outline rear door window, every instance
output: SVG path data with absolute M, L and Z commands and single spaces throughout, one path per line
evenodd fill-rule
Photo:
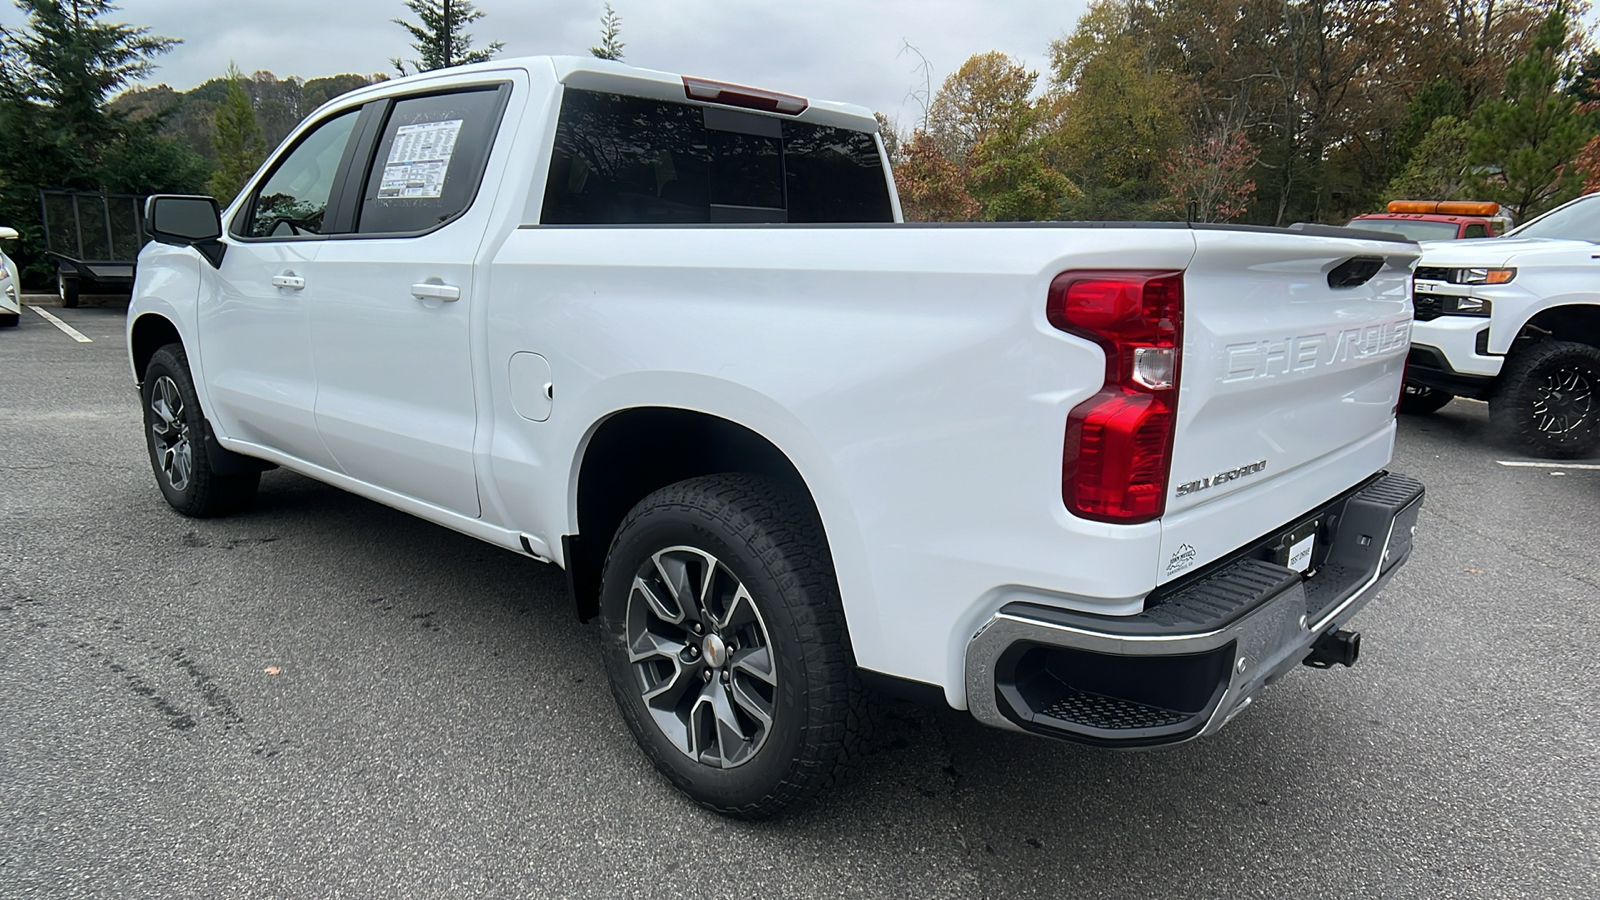
M 881 159 L 871 133 L 785 120 L 736 110 L 631 97 L 568 88 L 564 94 L 541 219 L 544 224 L 657 224 L 734 222 L 799 223 L 893 222 L 893 213 Z
M 407 234 L 425 232 L 456 218 L 471 205 L 480 185 L 501 116 L 502 94 L 498 85 L 469 90 L 396 100 L 389 112 L 376 147 L 363 195 L 356 230 L 362 234 Z
M 1486 225 L 1481 224 L 1469 224 L 1464 228 L 1463 238 L 1471 239 L 1472 238 L 1481 238 L 1489 236 Z

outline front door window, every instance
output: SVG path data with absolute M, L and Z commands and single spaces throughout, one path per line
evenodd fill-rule
M 295 149 L 282 159 L 253 195 L 243 236 L 256 238 L 301 236 L 322 234 L 334 183 L 358 116 L 358 110 L 351 110 L 319 125 L 301 139 Z

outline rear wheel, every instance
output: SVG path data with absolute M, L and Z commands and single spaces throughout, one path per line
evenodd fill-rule
M 1513 447 L 1536 456 L 1560 459 L 1575 459 L 1593 455 L 1600 446 L 1600 399 L 1595 396 L 1600 384 L 1600 349 L 1579 343 L 1552 340 L 1536 343 L 1509 359 L 1496 394 L 1490 401 L 1490 424 L 1499 437 Z
M 260 472 L 223 476 L 213 472 L 205 447 L 211 432 L 198 403 L 182 345 L 169 344 L 156 351 L 147 367 L 141 389 L 147 446 L 157 483 L 169 505 L 187 517 L 213 517 L 236 511 L 251 503 L 259 485 Z
M 1411 415 L 1425 415 L 1438 411 L 1454 399 L 1454 395 L 1435 389 L 1417 386 L 1407 383 L 1403 387 L 1398 406 L 1400 413 Z
M 64 308 L 78 308 L 80 297 L 80 286 L 78 277 L 58 271 L 58 295 Z
M 807 799 L 834 780 L 860 733 L 857 715 L 862 700 L 828 551 L 816 516 L 802 496 L 778 482 L 751 475 L 719 475 L 680 482 L 647 496 L 627 515 L 614 540 L 604 568 L 601 595 L 603 651 L 614 698 L 642 750 L 674 785 L 703 806 L 742 818 L 764 818 Z

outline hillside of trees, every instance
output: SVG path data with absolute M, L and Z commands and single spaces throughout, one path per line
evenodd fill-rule
M 935 90 L 922 91 L 923 116 L 907 127 L 882 119 L 907 214 L 918 219 L 1197 219 L 1283 225 L 1298 221 L 1339 223 L 1403 194 L 1432 198 L 1472 197 L 1500 201 L 1521 221 L 1578 195 L 1600 150 L 1582 152 L 1597 130 L 1592 76 L 1600 72 L 1600 54 L 1583 53 L 1582 35 L 1570 24 L 1588 5 L 1551 0 L 1096 0 L 1072 31 L 1049 44 L 1049 70 L 1042 75 L 997 52 L 974 55 Z
M 225 101 L 232 79 L 222 76 L 207 81 L 192 90 L 179 92 L 165 85 L 129 90 L 111 101 L 108 106 L 112 112 L 137 120 L 153 116 L 161 122 L 160 133 L 179 138 L 214 166 L 218 161 L 218 152 L 213 143 L 218 109 Z M 306 80 L 293 76 L 280 78 L 268 71 L 259 71 L 239 79 L 267 148 L 275 147 L 308 114 L 327 101 L 355 89 L 383 79 L 383 75 L 343 74 Z

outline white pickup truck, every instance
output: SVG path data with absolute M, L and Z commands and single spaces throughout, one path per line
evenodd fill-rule
M 866 109 L 585 59 L 539 58 L 463 67 L 384 83 L 340 97 L 307 118 L 223 214 L 209 197 L 152 197 L 127 334 L 156 481 L 172 506 L 191 517 L 228 513 L 253 498 L 261 470 L 276 464 L 566 570 L 579 616 L 597 617 L 614 699 L 643 749 L 669 779 L 699 803 L 741 817 L 767 816 L 828 784 L 858 740 L 864 687 L 884 688 L 964 710 L 994 726 L 1117 748 L 1175 743 L 1215 731 L 1294 665 L 1352 664 L 1360 644 L 1344 626 L 1410 555 L 1423 486 L 1387 471 L 1410 326 L 1414 244 L 1332 228 L 1279 229 L 1173 224 L 903 225 L 875 120 Z
M 1415 325 L 1401 412 L 1419 414 L 1435 412 L 1457 396 L 1488 400 L 1492 429 L 1503 442 L 1533 455 L 1566 459 L 1590 457 L 1600 448 L 1600 253 L 1600 196 L 1597 192 L 1558 207 L 1497 239 L 1428 242 L 1415 273 Z

